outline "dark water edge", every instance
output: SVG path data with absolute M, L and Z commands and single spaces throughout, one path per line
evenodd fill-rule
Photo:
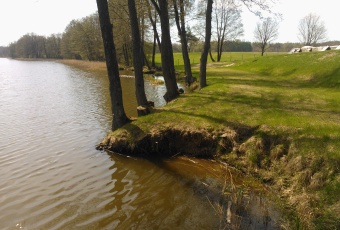
M 232 223 L 236 225 L 239 215 L 244 221 L 244 226 L 248 229 L 278 229 L 277 224 L 278 214 L 260 193 L 245 192 L 240 205 L 237 197 L 233 199 L 219 196 L 224 184 L 219 173 L 219 166 L 213 161 L 185 158 L 175 158 L 162 161 L 158 161 L 111 155 L 95 150 L 94 146 L 105 136 L 110 127 L 110 101 L 106 77 L 92 74 L 57 63 L 40 61 L 18 61 L 0 58 L 0 219 L 0 229 L 218 229 L 222 226 L 220 216 L 216 214 L 216 206 L 221 205 L 226 211 L 231 201 L 230 212 Z M 122 84 L 127 95 L 134 95 L 134 89 L 129 80 Z M 125 104 L 132 103 L 130 114 L 135 112 L 132 97 L 125 97 Z M 160 86 L 149 90 L 159 97 L 163 95 Z M 240 207 L 252 208 L 246 210 Z

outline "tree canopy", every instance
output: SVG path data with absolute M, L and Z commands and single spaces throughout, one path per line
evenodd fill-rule
M 254 35 L 256 42 L 256 44 L 260 47 L 261 51 L 261 52 L 262 57 L 265 51 L 272 41 L 276 39 L 278 35 L 278 31 L 279 25 L 277 21 L 274 19 L 269 17 L 264 19 L 260 22 L 258 22 L 254 31 Z
M 315 14 L 311 13 L 306 16 L 300 20 L 298 27 L 299 32 L 298 35 L 300 42 L 306 45 L 314 45 L 319 42 L 323 41 L 326 37 L 327 31 L 323 21 L 321 20 L 320 16 L 319 16 Z

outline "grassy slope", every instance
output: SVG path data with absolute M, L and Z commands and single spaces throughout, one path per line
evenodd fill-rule
M 267 124 L 274 127 L 283 126 L 299 129 L 297 135 L 303 135 L 307 145 L 301 150 L 306 153 L 313 151 L 320 154 L 336 159 L 340 158 L 340 53 L 335 51 L 324 53 L 306 53 L 294 55 L 284 55 L 276 57 L 269 57 L 252 61 L 232 67 L 235 70 L 243 70 L 255 73 L 255 76 L 238 78 L 238 83 L 233 82 L 232 88 L 251 86 L 251 90 L 237 95 L 241 98 L 241 102 L 246 104 L 247 110 L 251 109 L 259 112 L 244 120 L 252 124 L 252 119 L 257 123 Z
M 322 153 L 330 157 L 340 158 L 340 55 L 339 51 L 331 51 L 326 53 L 307 53 L 291 55 L 280 55 L 252 58 L 253 54 L 248 54 L 247 60 L 232 66 L 225 62 L 213 64 L 208 69 L 208 87 L 195 93 L 183 95 L 175 105 L 169 105 L 166 109 L 171 109 L 171 113 L 180 113 L 189 115 L 191 120 L 201 118 L 203 123 L 208 122 L 217 126 L 222 122 L 234 122 L 254 126 L 266 124 L 281 132 L 294 132 L 297 136 L 302 135 L 310 136 L 312 148 L 303 149 L 305 153 L 313 150 L 315 145 L 319 145 L 323 149 Z M 194 67 L 194 74 L 198 75 L 198 66 Z M 331 146 L 324 144 L 328 142 Z M 316 143 L 318 139 L 320 143 Z
M 319 228 L 335 228 L 340 223 L 336 213 L 340 212 L 339 196 L 340 192 L 340 81 L 340 51 L 329 51 L 317 53 L 288 54 L 260 57 L 253 54 L 243 55 L 243 60 L 239 58 L 234 66 L 230 66 L 229 59 L 221 63 L 209 63 L 207 82 L 209 86 L 194 93 L 182 95 L 179 99 L 161 109 L 162 113 L 156 113 L 138 120 L 136 124 L 147 132 L 150 128 L 150 123 L 154 127 L 168 126 L 189 129 L 197 129 L 216 130 L 221 129 L 225 126 L 236 126 L 240 124 L 255 127 L 261 127 L 256 135 L 264 135 L 289 140 L 289 144 L 282 148 L 287 148 L 288 154 L 277 161 L 272 161 L 270 165 L 266 164 L 266 158 L 262 158 L 255 168 L 251 163 L 259 159 L 251 153 L 246 155 L 246 162 L 253 171 L 259 171 L 259 177 L 268 177 L 274 180 L 272 184 L 288 202 L 296 208 L 300 219 L 298 223 L 306 228 L 314 227 Z M 223 158 L 235 165 L 245 160 L 230 153 Z M 194 74 L 198 76 L 198 65 L 193 65 Z M 181 70 L 181 64 L 178 60 L 177 70 Z M 224 56 L 228 59 L 228 53 Z M 181 56 L 175 56 L 175 60 Z M 310 213 L 305 212 L 312 209 Z
M 295 220 L 296 229 L 335 229 L 340 227 L 339 217 L 340 209 L 340 100 L 340 51 L 328 51 L 319 53 L 283 54 L 278 55 L 270 53 L 262 57 L 255 53 L 223 53 L 221 64 L 208 61 L 207 82 L 209 86 L 195 92 L 182 95 L 175 101 L 147 116 L 139 118 L 131 124 L 127 125 L 124 129 L 130 132 L 137 130 L 147 133 L 163 128 L 174 128 L 188 130 L 201 130 L 205 133 L 222 134 L 227 126 L 236 129 L 244 125 L 256 128 L 255 135 L 239 142 L 244 142 L 237 151 L 225 152 L 222 158 L 231 164 L 254 175 L 272 187 L 284 200 L 289 207 L 294 207 L 299 217 Z M 99 69 L 105 71 L 105 63 L 94 64 L 85 62 L 85 66 L 79 62 L 73 63 L 67 63 L 89 71 Z M 194 76 L 198 77 L 198 61 L 200 57 L 200 53 L 192 53 L 191 57 Z M 180 72 L 184 70 L 181 54 L 175 54 L 174 58 L 176 70 Z M 271 139 L 268 153 L 264 154 L 259 149 L 266 138 Z M 236 152 L 242 149 L 242 154 Z M 157 62 L 161 61 L 158 55 Z

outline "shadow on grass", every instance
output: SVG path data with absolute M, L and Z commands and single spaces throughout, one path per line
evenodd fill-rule
M 318 75 L 314 77 L 311 81 L 313 86 L 319 88 L 340 88 L 340 67 L 339 67 L 329 74 L 322 76 Z M 310 85 L 306 84 L 302 86 L 308 86 Z
M 214 72 L 210 73 L 212 77 L 208 77 L 208 81 L 209 85 L 219 84 L 220 83 L 230 85 L 241 85 L 258 86 L 270 88 L 287 88 L 285 87 L 294 88 L 298 88 L 302 86 L 296 83 L 296 78 L 294 81 L 287 79 L 282 79 L 282 76 L 261 76 L 257 74 L 247 72 L 233 71 L 228 70 L 223 72 Z
M 290 70 L 286 70 L 279 73 L 273 73 L 275 69 L 267 69 L 252 73 L 250 72 L 245 72 L 229 69 L 222 72 L 212 71 L 211 74 L 218 77 L 210 77 L 209 79 L 214 79 L 223 78 L 223 81 L 226 81 L 230 84 L 244 84 L 258 86 L 271 87 L 273 88 L 278 87 L 301 88 L 340 88 L 340 68 L 336 68 L 332 71 L 327 73 L 327 69 L 315 71 L 311 70 L 304 73 L 300 73 L 298 69 L 295 68 Z M 303 80 L 303 76 L 311 76 L 308 78 Z
M 331 108 L 322 108 L 314 107 L 309 104 L 300 104 L 300 105 L 288 102 L 284 95 L 275 94 L 267 95 L 261 95 L 260 97 L 242 94 L 243 93 L 213 92 L 207 92 L 207 91 L 199 95 L 195 94 L 190 95 L 191 104 L 187 105 L 187 109 L 189 106 L 197 109 L 192 112 L 193 114 L 198 113 L 204 113 L 199 109 L 203 104 L 210 105 L 216 104 L 215 108 L 219 107 L 227 113 L 229 109 L 228 106 L 222 106 L 226 104 L 230 106 L 236 107 L 240 105 L 244 105 L 249 107 L 249 112 L 254 111 L 259 111 L 274 110 L 280 113 L 285 116 L 289 113 L 299 113 L 304 115 L 308 114 L 312 117 L 313 116 L 330 116 L 334 118 L 340 117 L 339 111 L 335 110 Z M 217 123 L 222 123 L 226 121 L 222 118 L 212 117 L 205 115 L 201 115 L 207 119 L 213 121 Z M 183 110 L 181 109 L 179 110 L 173 110 L 179 112 Z M 223 114 L 216 113 L 217 116 Z M 215 109 L 213 105 L 211 109 Z

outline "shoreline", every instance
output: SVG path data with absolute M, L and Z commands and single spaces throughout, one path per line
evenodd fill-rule
M 314 203 L 320 201 L 318 190 L 327 184 L 333 176 L 328 172 L 332 167 L 330 160 L 313 153 L 303 155 L 299 153 L 301 140 L 297 140 L 296 137 L 305 138 L 304 134 L 297 129 L 282 127 L 280 132 L 267 125 L 249 126 L 230 122 L 223 119 L 214 121 L 201 120 L 206 116 L 198 117 L 194 116 L 183 106 L 192 95 L 183 95 L 163 108 L 157 109 L 145 117 L 141 117 L 108 135 L 97 147 L 97 149 L 142 156 L 140 153 L 157 156 L 161 153 L 167 153 L 162 157 L 182 156 L 212 158 L 228 164 L 243 172 L 245 176 L 250 175 L 265 185 L 269 187 L 271 191 L 276 192 L 275 198 L 284 211 L 286 211 L 291 224 L 298 224 L 303 229 L 316 229 L 316 223 L 320 217 L 327 215 L 339 209 L 336 202 L 334 206 L 321 209 Z M 94 71 L 84 63 L 75 67 L 89 71 Z M 200 93 L 193 93 L 195 97 L 201 97 Z

